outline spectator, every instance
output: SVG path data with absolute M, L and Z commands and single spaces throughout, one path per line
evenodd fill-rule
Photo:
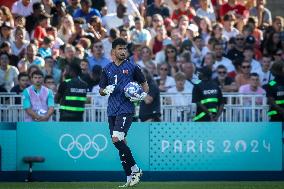
M 234 26 L 235 20 L 235 16 L 232 14 L 226 14 L 223 19 L 223 27 L 224 25 L 223 35 L 227 40 L 227 42 L 230 38 L 235 37 L 240 33 Z
M 57 67 L 63 71 L 65 69 L 66 65 L 67 65 L 73 62 L 79 65 L 81 61 L 79 58 L 75 57 L 75 52 L 76 54 L 75 47 L 69 44 L 68 43 L 65 47 L 64 52 L 64 57 L 59 57 L 57 61 Z
M 13 27 L 12 27 L 11 23 L 7 22 L 3 22 L 0 28 L 0 45 L 4 42 L 6 41 L 7 42 L 10 44 L 12 44 L 13 41 L 12 36 L 12 31 Z
M 142 47 L 141 48 L 141 60 L 140 60 L 136 63 L 142 68 L 146 68 L 149 63 L 153 63 L 152 58 L 152 54 L 151 50 L 148 46 L 144 46 Z
M 249 84 L 250 75 L 251 71 L 251 66 L 250 62 L 248 62 L 244 60 L 241 64 L 241 68 L 240 73 L 237 74 L 235 79 L 238 90 L 240 86 L 247 84 Z
M 270 69 L 272 64 L 272 60 L 271 56 L 267 55 L 264 55 L 261 60 L 260 62 L 261 64 L 261 69 L 259 69 L 255 72 L 259 75 L 259 78 L 261 86 L 263 86 L 267 84 L 272 80 L 274 79 L 274 77 L 271 72 Z
M 228 40 L 224 35 L 223 33 L 224 29 L 222 24 L 220 23 L 215 23 L 217 24 L 213 25 L 213 29 L 211 34 L 211 38 L 214 38 L 220 42 L 218 43 L 221 43 L 225 49 L 226 45 L 226 44 Z
M 273 19 L 272 26 L 272 30 L 273 28 L 274 32 L 279 32 L 283 31 L 283 20 L 284 22 L 283 17 L 279 16 L 275 16 Z
M 236 92 L 238 89 L 236 84 L 233 79 L 227 76 L 227 70 L 225 66 L 221 65 L 220 64 L 217 68 L 217 76 L 214 80 L 218 85 L 222 91 L 223 92 Z
M 27 32 L 25 28 L 26 24 L 26 18 L 22 16 L 17 16 L 16 18 L 15 16 L 14 28 L 12 32 L 13 33 L 12 38 L 13 36 L 15 41 L 15 32 L 17 27 L 23 27 L 25 32 L 25 34 L 24 38 L 26 41 L 30 41 L 30 36 L 28 32 Z
M 80 1 L 81 0 L 71 0 L 68 5 L 67 4 L 66 10 L 69 15 L 73 15 L 76 10 L 81 8 Z
M 59 56 L 59 50 L 62 45 L 64 45 L 63 39 L 62 41 L 60 37 L 59 39 L 57 32 L 57 28 L 50 26 L 52 27 L 47 27 L 46 29 L 47 35 L 53 38 L 54 40 L 51 47 L 52 51 L 52 55 L 55 59 L 56 58 Z
M 226 68 L 228 72 L 228 74 L 230 77 L 234 77 L 236 73 L 235 70 L 236 72 L 236 70 L 233 64 L 232 65 L 232 61 L 225 57 L 223 55 L 224 50 L 223 49 L 223 45 L 220 43 L 218 43 L 213 46 L 214 52 L 216 56 L 216 61 L 214 65 L 213 66 L 213 70 L 214 72 L 219 65 L 224 65 Z
M 2 11 L 3 15 L 2 22 L 6 22 L 11 23 L 11 26 L 14 26 L 14 21 L 13 16 L 9 8 L 5 6 L 1 6 L 0 9 Z
M 44 58 L 45 64 L 43 70 L 43 71 L 44 76 L 52 76 L 53 80 L 54 80 L 56 85 L 58 85 L 60 83 L 61 75 L 61 70 L 55 67 L 55 61 L 52 56 L 48 56 Z
M 43 14 L 44 14 L 45 10 L 44 11 L 44 6 L 43 4 L 39 2 L 35 2 L 32 6 L 33 10 L 32 14 L 26 17 L 26 26 L 25 24 L 26 29 L 29 34 L 30 35 L 31 35 L 33 30 L 34 30 L 36 25 L 38 22 L 39 16 Z
M 171 45 L 167 45 L 165 49 L 165 63 L 169 65 L 170 71 L 169 75 L 173 76 L 181 69 L 178 66 L 177 62 L 178 56 L 178 52 L 176 48 L 174 47 L 176 46 Z
M 36 0 L 20 0 L 16 1 L 12 6 L 12 10 L 11 8 L 12 11 L 11 11 L 14 16 L 18 15 L 26 17 L 30 15 L 33 11 L 32 6 L 35 1 Z
M 109 36 L 106 38 L 102 40 L 103 47 L 104 51 L 104 54 L 106 57 L 107 58 L 111 60 L 112 60 L 111 51 L 112 47 L 112 43 L 119 35 L 119 31 L 116 29 L 112 28 L 109 33 Z
M 55 82 L 53 77 L 49 75 L 46 75 L 44 78 L 44 86 L 51 90 L 53 93 L 54 94 L 56 94 L 57 90 L 57 86 Z
M 156 78 L 158 76 L 157 72 L 157 68 L 155 63 L 153 62 L 149 62 L 146 66 L 146 68 L 153 77 Z
M 51 46 L 52 48 L 54 40 L 53 36 L 48 36 L 44 37 L 42 45 L 38 50 L 38 54 L 43 58 L 47 57 L 48 56 L 52 56 L 52 51 Z
M 194 63 L 197 68 L 200 68 L 201 66 L 202 61 L 203 57 L 205 54 L 206 48 L 204 46 L 204 42 L 201 36 L 197 36 L 193 38 L 193 47 L 191 49 L 192 54 L 191 55 L 191 61 Z
M 25 119 L 24 117 L 25 122 L 38 121 L 42 122 L 43 121 L 51 121 L 51 117 L 54 111 L 54 99 L 53 92 L 49 89 L 42 85 L 43 83 L 43 73 L 40 71 L 34 71 L 31 76 L 32 84 L 32 85 L 27 88 L 23 91 L 23 108 L 25 111 Z
M 19 73 L 19 72 L 15 66 L 13 66 L 9 65 L 10 61 L 9 59 L 9 55 L 6 53 L 2 53 L 4 52 L 0 53 L 0 86 L 4 87 L 9 93 L 11 89 L 11 88 L 17 84 L 18 82 L 17 78 Z
M 102 22 L 100 18 L 98 16 L 95 16 L 91 17 L 89 22 L 90 24 L 90 32 L 92 32 L 93 33 L 96 40 L 100 40 L 104 39 L 107 35 L 107 30 L 102 26 Z
M 53 26 L 59 29 L 60 25 L 61 27 L 62 21 L 62 16 L 63 18 L 66 14 L 67 16 L 66 6 L 65 2 L 61 0 L 57 0 L 56 2 L 55 0 L 55 5 L 52 9 L 50 13 L 52 15 L 51 24 Z
M 20 94 L 22 94 L 23 90 L 29 86 L 29 78 L 27 73 L 20 73 L 18 76 L 18 84 L 13 87 L 10 92 L 13 93 L 13 92 L 19 95 Z M 21 99 L 20 97 L 15 99 L 15 104 L 21 104 Z
M 220 10 L 220 16 L 222 19 L 223 21 L 224 16 L 228 13 L 230 13 L 235 14 L 235 15 L 238 19 L 239 17 L 241 18 L 245 16 L 247 10 L 246 9 L 243 5 L 239 4 L 237 0 L 228 0 L 228 2 L 221 5 Z
M 112 28 L 117 28 L 122 25 L 123 25 L 123 18 L 126 13 L 127 9 L 126 5 L 124 4 L 118 4 L 117 7 L 116 13 L 112 13 L 108 14 L 102 18 L 102 22 L 104 26 L 107 30 L 108 31 Z
M 235 68 L 239 69 L 238 68 L 238 65 L 235 64 L 235 60 L 244 58 L 243 54 L 245 43 L 245 39 L 243 34 L 242 33 L 238 33 L 240 34 L 237 34 L 235 39 L 235 43 L 234 47 L 230 50 L 228 52 L 226 56 L 228 58 L 234 63 Z
M 52 0 L 42 0 L 43 6 L 44 4 L 44 9 L 47 14 L 51 14 L 52 9 L 54 9 L 55 5 L 54 6 L 54 1 Z
M 12 53 L 11 46 L 9 42 L 3 42 L 0 46 L 0 52 L 3 52 L 8 54 L 9 56 L 10 61 L 10 65 L 17 67 L 18 62 L 19 60 L 19 56 L 13 55 Z
M 68 14 L 63 17 L 62 18 L 62 23 L 58 31 L 58 37 L 63 40 L 64 43 L 68 43 L 69 39 L 75 32 L 74 22 L 72 16 L 71 16 Z
M 265 90 L 263 88 L 259 87 L 260 83 L 258 74 L 256 73 L 250 73 L 249 78 L 249 83 L 244 85 L 241 85 L 239 89 L 239 93 L 244 94 L 251 94 L 249 95 L 257 94 L 261 94 L 261 95 L 265 94 Z M 252 98 L 250 97 L 245 98 L 245 96 L 243 100 L 243 105 L 253 105 L 252 102 Z M 256 98 L 255 101 L 256 105 L 262 105 L 263 99 L 262 97 L 258 97 L 260 98 Z
M 180 0 L 178 5 L 178 9 L 174 10 L 172 15 L 171 17 L 173 21 L 173 22 L 177 24 L 181 16 L 183 15 L 187 16 L 190 22 L 191 22 L 196 15 L 196 13 L 194 9 L 195 8 L 190 7 L 190 4 L 191 0 Z
M 273 59 L 275 62 L 284 60 L 283 55 L 284 54 L 282 49 L 278 49 L 273 55 Z
M 266 28 L 272 24 L 272 19 L 270 10 L 265 7 L 266 1 L 267 0 L 256 0 L 256 6 L 250 9 L 249 12 L 250 16 L 256 16 L 259 21 L 257 27 L 262 28 Z
M 45 13 L 41 14 L 38 18 L 38 23 L 35 27 L 34 31 L 33 36 L 32 38 L 37 40 L 39 43 L 39 45 L 40 47 L 42 43 L 44 38 L 45 37 L 47 36 L 46 29 L 49 25 L 50 21 L 50 18 L 51 16 Z
M 144 28 L 144 19 L 141 17 L 135 17 L 134 20 L 135 24 L 135 28 L 131 31 L 131 40 L 132 40 L 134 44 L 139 45 L 149 45 L 151 39 L 151 35 L 149 31 L 145 29 Z
M 33 84 L 31 83 L 32 73 L 35 71 L 40 71 L 42 70 L 38 67 L 40 66 L 34 65 L 30 65 L 28 69 L 27 68 L 27 73 L 29 77 L 29 84 Z
M 251 67 L 251 71 L 254 72 L 255 72 L 259 69 L 261 69 L 261 67 L 260 63 L 253 58 L 254 56 L 254 52 L 253 47 L 247 46 L 244 49 L 243 56 L 244 54 L 244 60 L 250 63 Z
M 280 33 L 278 32 L 274 32 L 270 34 L 268 39 L 266 39 L 268 40 L 263 42 L 264 46 L 263 53 L 266 54 L 273 55 L 278 49 L 282 49 L 282 44 L 280 38 Z
M 215 54 L 211 52 L 208 52 L 204 57 L 201 64 L 201 67 L 205 67 L 209 68 L 212 72 L 212 77 L 213 79 L 216 75 L 215 71 L 213 71 L 213 65 L 215 64 L 216 60 Z
M 91 71 L 93 69 L 94 65 L 98 65 L 102 67 L 103 69 L 108 63 L 112 62 L 104 55 L 104 48 L 102 42 L 103 41 L 98 41 L 94 43 L 92 47 L 92 55 L 87 58 L 87 59 L 89 63 L 89 70 Z
M 152 17 L 152 25 L 147 28 L 150 32 L 152 39 L 157 35 L 157 30 L 161 28 L 164 24 L 164 22 L 163 17 L 159 14 L 154 14 Z
M 38 46 L 37 48 L 36 44 L 30 43 L 27 47 L 25 57 L 20 60 L 17 67 L 18 67 L 20 73 L 21 72 L 27 72 L 28 67 L 32 65 L 36 65 L 41 68 L 43 68 L 45 63 L 43 59 L 41 58 L 42 57 L 36 56 L 38 50 Z
M 186 97 L 182 96 L 181 97 L 181 93 L 191 93 L 192 91 L 192 87 L 191 89 L 187 88 L 185 84 L 186 82 L 186 75 L 182 72 L 178 72 L 174 75 L 175 83 L 175 87 L 170 88 L 167 92 L 170 93 L 178 93 L 179 95 L 177 98 L 176 96 L 170 101 L 172 101 L 172 105 L 179 105 L 177 106 L 189 105 L 190 101 Z
M 169 88 L 175 87 L 175 82 L 173 77 L 169 76 L 168 75 L 170 70 L 169 69 L 169 65 L 165 63 L 164 63 L 160 65 L 159 66 L 158 78 L 157 76 L 155 79 L 156 80 L 159 87 L 160 92 L 167 92 Z
M 160 93 L 159 89 L 150 72 L 145 69 L 143 69 L 143 73 L 144 73 L 146 79 L 149 86 L 149 91 L 145 99 L 140 103 L 139 116 L 140 120 L 143 122 L 160 122 L 161 111 L 160 108 Z
M 106 6 L 102 7 L 101 12 L 103 12 L 105 8 L 106 10 L 107 8 L 107 14 L 115 13 L 117 9 L 117 6 L 122 3 L 125 3 L 127 10 L 126 14 L 128 15 L 132 15 L 133 17 L 138 16 L 140 16 L 140 14 L 133 0 L 109 0 L 104 2 Z M 96 2 L 96 5 L 99 5 L 98 0 L 92 0 Z
M 170 15 L 169 8 L 164 4 L 163 0 L 154 0 L 154 2 L 152 4 L 148 5 L 148 7 L 146 9 L 147 25 L 150 26 L 152 25 L 152 18 L 154 14 L 160 14 L 163 18 L 170 17 Z
M 199 0 L 200 8 L 197 9 L 196 14 L 198 17 L 202 18 L 206 17 L 207 18 L 212 22 L 215 22 L 216 20 L 216 16 L 215 14 L 212 6 L 210 6 L 211 4 L 210 0 Z
M 81 8 L 76 10 L 73 15 L 74 18 L 79 18 L 79 17 L 83 18 L 86 22 L 90 22 L 89 21 L 92 16 L 97 16 L 101 18 L 101 16 L 100 12 L 96 9 L 92 8 L 92 1 L 90 0 L 81 0 Z
M 163 41 L 166 40 L 170 40 L 170 39 L 167 35 L 165 27 L 162 25 L 161 27 L 157 28 L 156 32 L 156 36 L 154 37 L 150 40 L 150 44 L 149 45 L 152 50 L 153 54 L 155 55 L 155 54 L 163 49 Z
M 205 43 L 206 44 L 207 44 L 209 39 L 210 39 L 210 35 L 212 31 L 212 28 L 211 21 L 206 17 L 202 18 L 201 18 L 199 22 L 199 33 Z
M 23 27 L 18 26 L 16 29 L 14 35 L 15 33 L 15 41 L 12 42 L 11 46 L 12 54 L 19 57 L 19 58 L 23 58 L 24 54 L 25 54 L 25 50 L 29 43 L 29 42 L 25 40 L 26 31 L 25 30 Z

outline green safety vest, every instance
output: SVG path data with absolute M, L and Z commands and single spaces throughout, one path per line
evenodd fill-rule
M 202 104 L 217 103 L 219 102 L 218 98 L 206 98 L 208 99 L 204 99 L 199 102 Z M 205 112 L 202 112 L 200 113 L 193 118 L 193 121 L 196 121 L 204 117 L 206 114 Z M 208 111 L 213 113 L 217 113 L 217 108 L 209 108 Z
M 87 99 L 86 95 L 87 93 L 87 89 L 84 84 L 83 86 L 80 80 L 75 80 L 67 79 L 65 81 L 67 85 L 67 90 L 69 91 L 65 92 L 65 96 L 62 100 L 60 104 L 60 110 L 70 111 L 75 112 L 84 112 L 85 108 L 85 103 Z M 76 93 L 76 90 L 80 91 L 84 91 L 85 92 Z M 71 91 L 71 88 L 76 89 L 75 91 Z
M 278 111 L 273 109 L 272 109 L 268 112 L 268 116 L 270 116 L 270 117 L 278 114 Z M 277 105 L 284 106 L 284 99 L 276 99 L 275 102 Z M 270 81 L 268 85 L 272 87 L 276 85 L 277 83 L 277 82 L 273 80 L 271 81 Z

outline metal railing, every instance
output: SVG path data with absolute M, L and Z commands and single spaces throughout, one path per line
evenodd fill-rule
M 256 95 L 233 93 L 227 93 L 223 95 L 226 100 L 226 102 L 223 113 L 218 121 L 223 122 L 260 122 L 269 120 L 267 113 L 269 108 L 267 104 L 265 95 Z M 192 94 L 185 94 L 163 93 L 160 98 L 161 102 L 161 118 L 163 122 L 187 122 L 192 120 L 196 112 L 196 106 L 191 100 Z M 2 93 L 0 93 L 0 122 L 19 122 L 24 121 L 24 111 L 21 104 L 15 103 L 21 101 L 21 95 Z M 103 122 L 107 121 L 107 97 L 102 97 L 96 94 L 89 93 L 88 96 L 90 100 L 88 104 L 86 104 L 86 109 L 84 115 L 84 122 Z M 59 121 L 59 108 L 57 104 L 55 107 L 55 112 L 53 116 L 53 121 Z

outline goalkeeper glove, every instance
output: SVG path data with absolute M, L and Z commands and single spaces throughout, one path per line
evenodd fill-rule
M 136 93 L 135 97 L 131 97 L 130 100 L 131 102 L 135 102 L 142 101 L 146 98 L 147 94 L 146 92 L 142 92 L 141 95 L 137 94 Z
M 115 85 L 108 85 L 103 91 L 104 94 L 109 95 L 114 91 L 115 87 Z

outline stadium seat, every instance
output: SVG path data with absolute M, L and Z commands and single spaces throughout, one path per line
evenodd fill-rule
M 28 177 L 24 180 L 27 182 L 31 182 L 32 180 L 32 167 L 33 163 L 43 163 L 45 160 L 45 158 L 40 156 L 28 156 L 23 158 L 23 162 L 29 164 L 29 170 L 28 170 L 29 172 Z

